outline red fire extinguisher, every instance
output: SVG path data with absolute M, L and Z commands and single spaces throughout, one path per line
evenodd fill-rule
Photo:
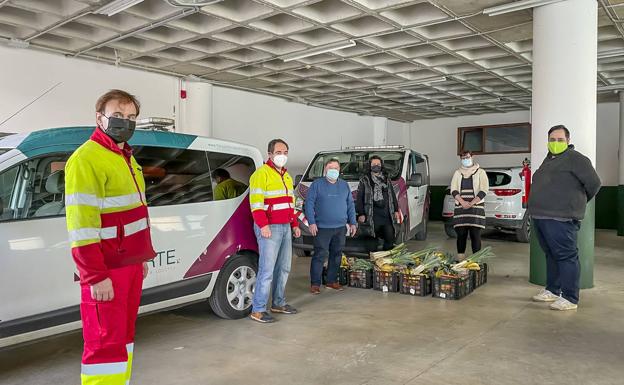
M 521 173 L 521 177 L 524 182 L 524 193 L 522 197 L 522 207 L 526 209 L 528 205 L 528 201 L 530 193 L 531 181 L 531 175 L 530 162 L 528 158 L 524 158 L 526 159 L 522 162 L 523 166 Z

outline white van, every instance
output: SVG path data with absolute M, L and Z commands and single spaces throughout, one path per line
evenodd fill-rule
M 508 168 L 489 168 L 485 169 L 489 180 L 490 190 L 485 198 L 486 228 L 509 232 L 514 232 L 517 242 L 528 243 L 530 239 L 530 220 L 522 203 L 522 198 L 526 193 L 525 185 L 522 173 L 523 167 L 510 167 Z M 456 236 L 452 223 L 455 204 L 454 198 L 450 194 L 450 189 L 447 189 L 442 214 L 445 221 L 445 230 L 448 236 L 452 237 Z
M 340 178 L 347 181 L 355 198 L 360 179 L 363 175 L 369 162 L 370 157 L 374 155 L 381 157 L 395 188 L 400 209 L 404 215 L 404 220 L 400 227 L 396 242 L 401 243 L 413 238 L 420 240 L 426 239 L 430 199 L 429 183 L 430 177 L 428 156 L 401 146 L 390 146 L 362 147 L 358 146 L 341 150 L 320 152 L 312 160 L 303 175 L 299 175 L 295 178 L 297 186 L 295 190 L 296 204 L 296 209 L 300 214 L 300 227 L 302 231 L 302 237 L 293 240 L 293 246 L 299 254 L 308 254 L 314 249 L 313 238 L 310 233 L 304 213 L 305 201 L 309 187 L 315 179 L 324 177 L 324 167 L 326 162 L 331 159 L 337 159 L 341 164 Z M 348 237 L 345 245 L 344 252 L 350 255 L 361 256 L 367 255 L 370 251 L 378 249 L 380 245 L 377 240 L 365 237 Z
M 218 168 L 227 170 L 233 178 L 248 185 L 249 177 L 263 162 L 261 154 L 255 147 L 190 135 L 150 130 L 137 130 L 131 141 L 136 159 L 143 169 L 154 245 L 157 255 L 150 263 L 150 273 L 144 283 L 140 314 L 207 299 L 216 314 L 225 318 L 242 318 L 250 312 L 252 295 L 255 285 L 258 255 L 248 198 L 248 190 L 238 197 L 217 201 L 213 199 L 214 181 L 211 174 Z M 67 127 L 9 136 L 0 140 L 0 347 L 6 346 L 80 328 L 80 288 L 70 250 L 64 214 L 64 166 L 71 153 L 91 136 L 94 127 Z

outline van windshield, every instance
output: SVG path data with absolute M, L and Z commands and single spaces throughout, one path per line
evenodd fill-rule
M 303 180 L 309 182 L 324 176 L 324 167 L 326 162 L 331 159 L 337 159 L 340 163 L 340 177 L 347 181 L 354 182 L 358 181 L 364 174 L 368 164 L 370 157 L 376 155 L 383 159 L 385 169 L 392 180 L 398 179 L 401 175 L 404 156 L 404 151 L 361 151 L 343 151 L 318 154 L 312 162 L 310 167 Z

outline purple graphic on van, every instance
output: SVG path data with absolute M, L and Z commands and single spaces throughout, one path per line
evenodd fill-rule
M 258 248 L 256 239 L 253 229 L 253 221 L 250 206 L 248 194 L 233 214 L 213 240 L 185 274 L 184 278 L 188 278 L 220 270 L 225 263 L 227 257 L 232 255 L 241 250 L 249 250 L 258 253 Z

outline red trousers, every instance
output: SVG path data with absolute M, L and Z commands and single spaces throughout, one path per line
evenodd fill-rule
M 82 360 L 82 385 L 124 385 L 130 382 L 135 330 L 135 326 L 141 295 L 143 279 L 143 264 L 135 264 L 125 267 L 109 270 L 110 276 L 113 284 L 114 296 L 113 301 L 97 301 L 92 298 L 90 285 L 81 284 L 81 315 L 83 326 L 84 348 Z

